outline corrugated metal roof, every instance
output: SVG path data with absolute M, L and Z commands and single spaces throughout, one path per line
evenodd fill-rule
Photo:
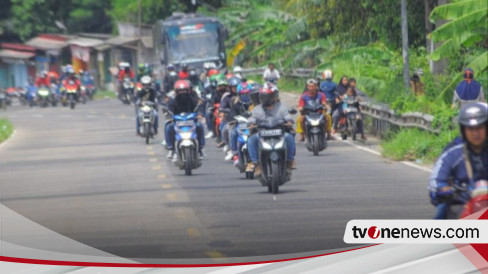
M 0 48 L 7 49 L 25 51 L 35 51 L 35 48 L 33 47 L 28 46 L 23 44 L 13 43 L 0 43 Z
M 106 44 L 115 45 L 117 46 L 125 44 L 134 42 L 140 39 L 139 37 L 130 37 L 116 36 L 105 41 Z
M 103 44 L 103 41 L 101 40 L 88 38 L 78 37 L 68 41 L 69 44 L 77 45 L 83 47 L 95 47 Z
M 68 45 L 68 43 L 62 41 L 54 40 L 42 37 L 36 37 L 27 41 L 25 44 L 32 47 L 43 50 L 58 50 Z
M 101 45 L 93 47 L 98 51 L 103 51 L 108 49 L 112 47 L 112 45 L 105 44 L 101 44 Z
M 31 58 L 35 56 L 35 53 L 29 52 L 17 51 L 5 49 L 1 49 L 3 50 L 0 50 L 0 57 L 4 58 L 21 59 L 27 59 Z

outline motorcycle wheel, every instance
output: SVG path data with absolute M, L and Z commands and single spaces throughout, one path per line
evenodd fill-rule
M 246 178 L 251 180 L 254 179 L 254 173 L 252 172 L 246 172 Z
M 273 194 L 277 194 L 279 191 L 280 179 L 280 175 L 281 171 L 279 168 L 279 163 L 277 162 L 272 162 L 271 164 L 271 168 L 270 170 L 272 174 L 271 183 L 271 189 Z
M 82 96 L 82 103 L 85 104 L 86 104 L 87 100 L 86 96 Z
M 186 148 L 184 149 L 185 165 L 185 175 L 189 176 L 192 175 L 192 155 L 191 150 L 190 148 Z
M 272 188 L 271 185 L 268 185 L 268 192 L 271 193 L 272 192 Z
M 73 109 L 75 108 L 75 103 L 76 105 L 75 98 L 74 100 L 73 95 L 71 95 L 70 100 L 70 108 Z
M 342 134 L 341 136 L 342 140 L 347 140 L 347 134 Z
M 146 144 L 149 144 L 150 134 L 150 132 L 149 123 L 145 122 L 147 123 L 144 123 L 144 133 L 143 137 L 144 135 L 146 142 Z
M 318 156 L 319 154 L 319 138 L 318 134 L 313 134 L 315 135 L 312 135 L 313 154 L 314 156 Z

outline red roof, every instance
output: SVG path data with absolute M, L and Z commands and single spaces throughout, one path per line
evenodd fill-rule
M 44 38 L 46 39 L 60 41 L 64 42 L 68 40 L 67 38 L 53 34 L 39 34 L 38 37 Z
M 35 51 L 35 48 L 24 44 L 12 43 L 0 43 L 0 48 L 7 49 L 25 51 Z

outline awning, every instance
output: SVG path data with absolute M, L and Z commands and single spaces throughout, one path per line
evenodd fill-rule
M 68 44 L 67 42 L 61 41 L 50 39 L 49 39 L 42 37 L 36 37 L 29 40 L 25 43 L 26 45 L 31 46 L 37 49 L 44 50 L 59 50 L 67 46 Z
M 142 43 L 145 48 L 153 48 L 153 37 L 151 36 L 145 36 L 141 38 Z
M 35 53 L 29 52 L 18 51 L 3 49 L 1 50 L 0 51 L 0 57 L 2 58 L 19 59 L 23 59 L 23 60 L 31 58 L 35 56 Z
M 70 40 L 67 42 L 71 45 L 75 45 L 83 47 L 90 47 L 92 48 L 103 44 L 103 41 L 98 39 L 95 39 L 78 37 Z
M 104 51 L 112 47 L 112 45 L 104 44 L 99 45 L 94 47 L 97 51 Z
M 108 39 L 104 42 L 107 44 L 112 45 L 119 46 L 130 43 L 135 42 L 141 38 L 137 37 L 128 37 L 119 36 Z

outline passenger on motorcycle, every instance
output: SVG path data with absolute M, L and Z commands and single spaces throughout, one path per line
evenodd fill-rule
M 289 113 L 287 107 L 281 104 L 278 100 L 279 96 L 279 92 L 275 85 L 270 83 L 265 83 L 259 92 L 260 105 L 256 106 L 253 110 L 251 116 L 248 120 L 250 128 L 255 128 L 257 123 L 261 120 L 268 118 L 281 118 L 287 122 L 287 125 L 291 127 L 293 124 L 293 119 Z M 246 172 L 254 172 L 255 176 L 261 176 L 261 169 L 259 163 L 259 138 L 258 134 L 254 134 L 248 138 L 248 150 L 250 158 L 252 162 L 247 165 Z M 285 133 L 285 140 L 288 152 L 287 159 L 287 171 L 290 175 L 292 170 L 296 168 L 295 159 L 295 147 L 296 149 L 295 139 L 291 133 Z
M 217 137 L 218 147 L 222 147 L 226 144 L 220 140 L 220 127 L 218 130 L 219 132 L 216 132 L 216 125 L 214 122 L 217 117 L 214 117 L 214 108 L 216 105 L 220 105 L 223 96 L 228 90 L 228 85 L 224 75 L 222 74 L 216 74 L 211 76 L 211 83 L 212 83 L 211 87 L 215 86 L 215 91 L 211 91 L 209 87 L 206 92 L 211 92 L 212 96 L 210 100 L 210 107 L 206 114 L 207 125 L 209 130 L 209 132 L 206 138 L 212 138 L 215 134 Z
M 65 87 L 69 84 L 69 81 L 73 81 L 76 86 L 78 91 L 76 96 L 78 96 L 79 90 L 80 92 L 81 83 L 79 79 L 77 78 L 74 70 L 72 67 L 68 67 L 67 70 L 67 77 L 63 80 L 62 84 L 64 88 Z
M 181 66 L 181 70 L 179 71 L 178 76 L 180 80 L 188 79 L 189 77 L 189 73 L 188 64 L 184 63 Z
M 328 69 L 327 69 L 323 72 L 322 77 L 323 75 L 323 80 L 320 86 L 320 91 L 324 93 L 326 97 L 328 104 L 333 104 L 335 100 L 336 94 L 335 94 L 337 86 L 337 84 L 332 80 L 333 76 L 332 71 Z
M 243 115 L 249 113 L 249 109 L 251 102 L 249 95 L 251 91 L 252 87 L 249 83 L 242 83 L 238 85 L 237 90 L 238 96 L 233 99 L 231 103 L 231 112 L 234 117 L 238 115 Z M 238 134 L 237 129 L 234 124 L 230 130 L 230 144 L 232 155 L 232 160 L 235 165 L 238 161 L 239 153 L 237 142 Z
M 193 113 L 197 107 L 199 108 L 195 111 L 199 114 L 199 119 L 203 117 L 203 111 L 201 102 L 195 97 L 191 95 L 190 85 L 188 81 L 184 80 L 179 80 L 175 83 L 174 88 L 176 95 L 174 99 L 170 100 L 168 106 L 168 110 L 172 112 L 174 116 L 183 113 Z M 175 137 L 175 132 L 174 127 L 172 123 L 168 123 L 165 127 L 166 144 L 169 151 L 167 158 L 171 158 L 175 159 L 174 147 Z M 199 145 L 199 150 L 200 158 L 204 156 L 203 149 L 205 145 L 204 130 L 203 126 L 199 121 L 197 124 L 197 133 Z
M 452 197 L 455 185 L 459 186 L 466 185 L 468 190 L 473 189 L 475 182 L 482 180 L 488 180 L 488 108 L 486 104 L 480 103 L 470 103 L 462 106 L 458 119 L 460 130 L 462 137 L 462 142 L 456 141 L 455 144 L 449 144 L 448 147 L 437 160 L 432 174 L 430 178 L 429 186 L 431 202 L 437 209 L 434 219 L 446 219 L 449 208 L 451 204 L 463 204 L 463 201 L 453 201 Z M 468 192 L 462 194 L 469 196 Z
M 230 149 L 230 137 L 229 135 L 231 127 L 230 122 L 234 121 L 235 114 L 231 107 L 233 103 L 237 97 L 237 85 L 241 84 L 241 80 L 235 76 L 228 79 L 228 84 L 229 88 L 227 92 L 223 95 L 220 104 L 220 113 L 219 113 L 221 120 L 220 130 L 222 140 L 225 144 Z M 225 159 L 226 161 L 230 161 L 233 156 L 232 152 L 228 149 Z
M 175 68 L 173 64 L 168 64 L 167 66 L 165 75 L 163 79 L 163 90 L 165 94 L 166 94 L 172 90 L 176 81 L 178 80 L 178 76 L 175 70 Z
M 463 105 L 474 102 L 485 102 L 485 97 L 482 86 L 474 78 L 474 72 L 471 68 L 464 69 L 464 80 L 460 83 L 459 83 L 454 92 L 452 106 L 453 108 L 465 106 Z
M 324 130 L 327 134 L 327 140 L 331 140 L 331 132 L 328 126 L 330 120 L 330 116 L 326 112 L 329 108 L 325 94 L 321 92 L 318 92 L 318 82 L 314 79 L 309 79 L 307 82 L 307 91 L 300 96 L 298 107 L 298 111 L 300 112 L 298 119 L 301 129 L 301 132 L 296 131 L 300 134 L 300 141 L 303 142 L 305 141 L 305 131 L 304 133 L 306 116 L 305 109 L 306 105 L 310 103 L 308 102 L 314 101 L 318 102 L 324 106 L 323 114 L 326 122 Z
M 49 87 L 50 85 L 50 79 L 49 79 L 47 71 L 43 70 L 40 75 L 36 80 L 35 84 L 37 88 L 42 87 L 40 86 Z
M 156 107 L 157 103 L 157 92 L 153 89 L 151 77 L 147 76 L 141 78 L 141 82 L 142 88 L 137 91 L 137 98 L 136 105 L 140 108 L 143 104 L 143 102 L 148 101 L 153 103 L 154 118 L 154 132 L 155 136 L 158 132 L 158 128 L 159 122 L 158 112 Z M 136 111 L 136 135 L 140 135 L 140 122 L 139 111 Z
M 333 127 L 332 134 L 336 134 L 337 132 L 338 124 L 340 119 L 345 116 L 344 110 L 348 108 L 348 104 L 346 102 L 347 99 L 352 97 L 357 99 L 357 94 L 355 92 L 354 88 L 348 87 L 346 94 L 343 95 L 336 98 L 336 102 L 338 102 L 338 105 L 332 116 L 333 123 Z M 364 125 L 362 119 L 357 119 L 357 128 L 361 135 L 361 140 L 367 140 L 367 139 L 364 133 Z M 354 104 L 353 107 L 357 108 L 359 116 L 361 114 L 361 109 L 358 98 Z

